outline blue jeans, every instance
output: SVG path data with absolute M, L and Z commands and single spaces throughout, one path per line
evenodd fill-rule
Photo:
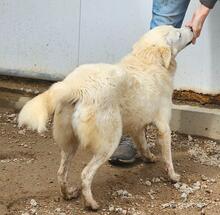
M 150 27 L 151 29 L 157 26 L 162 25 L 171 25 L 175 27 L 181 27 L 182 23 L 186 13 L 190 0 L 153 0 L 152 19 L 150 25 Z

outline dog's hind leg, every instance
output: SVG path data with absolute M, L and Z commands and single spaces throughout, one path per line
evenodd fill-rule
M 70 200 L 79 196 L 80 191 L 80 187 L 68 187 L 67 178 L 70 165 L 71 162 L 76 150 L 72 147 L 68 149 L 67 148 L 63 149 L 61 149 L 61 160 L 59 169 L 57 174 L 58 178 L 58 182 L 60 187 L 61 194 L 65 200 Z
M 65 200 L 69 200 L 77 197 L 79 194 L 80 189 L 78 188 L 68 187 L 67 179 L 68 175 L 68 171 L 73 157 L 76 152 L 78 147 L 78 143 L 75 136 L 74 137 L 73 130 L 71 124 L 72 109 L 73 109 L 71 106 L 67 107 L 67 106 L 62 108 L 62 110 L 59 106 L 55 112 L 54 119 L 54 123 L 53 134 L 55 141 L 59 146 L 61 150 L 61 160 L 59 169 L 57 175 L 58 179 L 58 183 L 60 187 L 61 194 Z
M 93 210 L 97 210 L 99 207 L 98 203 L 94 200 L 93 195 L 91 189 L 91 184 L 94 176 L 99 167 L 107 161 L 113 153 L 117 147 L 118 144 L 113 144 L 117 146 L 115 146 L 108 149 L 110 150 L 108 152 L 100 153 L 95 154 L 92 159 L 84 169 L 81 175 L 82 183 L 82 193 L 84 197 L 86 207 Z M 120 139 L 117 140 L 120 141 Z
M 148 144 L 147 143 L 144 129 L 143 129 L 139 132 L 138 132 L 133 136 L 132 136 L 136 144 L 139 151 L 144 162 L 156 162 L 157 159 L 155 155 L 151 152 Z
M 180 175 L 176 173 L 175 173 L 173 165 L 171 149 L 171 132 L 169 124 L 169 120 L 166 119 L 166 114 L 160 114 L 155 123 L 159 131 L 159 144 L 161 145 L 162 157 L 166 165 L 166 168 L 168 172 L 168 174 L 171 180 L 176 182 L 180 180 Z
M 82 193 L 84 197 L 85 202 L 85 206 L 93 210 L 97 210 L 99 207 L 98 203 L 94 200 L 91 189 L 91 184 L 94 176 L 99 167 L 109 159 L 114 152 L 118 145 L 122 134 L 122 128 L 120 115 L 118 110 L 105 110 L 104 113 L 98 113 L 96 116 L 96 121 L 92 127 L 92 123 L 85 123 L 85 126 L 91 125 L 85 129 L 94 131 L 94 126 L 97 132 L 93 132 L 89 139 L 91 145 L 87 147 L 91 147 L 93 153 L 93 157 L 86 167 L 83 170 L 81 175 L 82 183 Z

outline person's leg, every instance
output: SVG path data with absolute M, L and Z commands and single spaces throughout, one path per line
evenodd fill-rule
M 136 157 L 137 153 L 137 151 L 134 145 L 131 137 L 123 135 L 120 141 L 120 143 L 113 155 L 110 157 L 109 161 L 112 165 L 116 165 L 127 164 L 135 162 Z
M 152 17 L 151 23 L 150 25 L 151 29 L 157 26 L 162 25 L 172 25 L 175 27 L 181 27 L 187 9 L 189 4 L 190 0 L 154 0 L 153 2 Z M 131 163 L 135 161 L 136 153 L 137 155 L 136 149 L 133 145 L 132 140 L 131 138 L 125 137 L 121 139 L 119 147 L 117 148 L 115 152 L 109 160 L 110 163 L 114 165 L 120 165 L 126 163 Z
M 182 23 L 186 13 L 190 0 L 153 0 L 152 17 L 151 24 L 150 22 L 150 27 L 151 29 L 157 26 L 164 25 L 171 25 L 175 27 L 181 27 Z

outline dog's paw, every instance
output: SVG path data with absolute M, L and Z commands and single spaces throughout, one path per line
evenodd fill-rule
M 79 187 L 71 187 L 68 191 L 67 193 L 63 194 L 63 198 L 68 201 L 74 199 L 78 198 L 80 194 L 81 188 Z
M 94 200 L 93 200 L 89 202 L 87 201 L 85 201 L 85 207 L 90 210 L 95 211 L 97 211 L 100 207 L 98 203 Z
M 146 163 L 154 163 L 158 161 L 159 160 L 158 157 L 153 154 L 149 155 L 151 156 L 142 156 L 142 160 Z
M 180 175 L 174 172 L 175 173 L 170 174 L 169 176 L 173 183 L 174 182 L 179 182 L 181 177 Z

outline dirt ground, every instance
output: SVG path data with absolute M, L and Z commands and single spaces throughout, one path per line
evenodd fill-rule
M 168 179 L 161 160 L 154 164 L 145 164 L 139 160 L 135 165 L 120 167 L 114 167 L 107 163 L 99 170 L 93 182 L 93 192 L 96 199 L 101 204 L 101 209 L 95 213 L 84 209 L 82 196 L 75 200 L 65 201 L 60 197 L 56 176 L 59 165 L 60 158 L 58 146 L 54 145 L 50 130 L 45 134 L 40 136 L 36 133 L 22 129 L 18 129 L 16 125 L 16 114 L 11 110 L 0 108 L 0 215 L 29 215 L 33 214 L 44 215 L 56 215 L 107 214 L 128 214 L 132 215 L 163 214 L 174 214 L 189 215 L 204 214 L 215 215 L 220 214 L 220 145 L 214 141 L 203 138 L 195 137 L 173 133 L 172 138 L 174 163 L 176 171 L 181 174 L 182 178 L 180 183 L 172 184 Z M 89 160 L 90 155 L 79 150 L 73 162 L 69 178 L 71 184 L 77 183 L 82 169 Z M 155 146 L 156 140 L 156 132 L 151 126 L 147 131 L 148 140 L 151 145 L 154 152 L 159 155 L 158 145 Z

